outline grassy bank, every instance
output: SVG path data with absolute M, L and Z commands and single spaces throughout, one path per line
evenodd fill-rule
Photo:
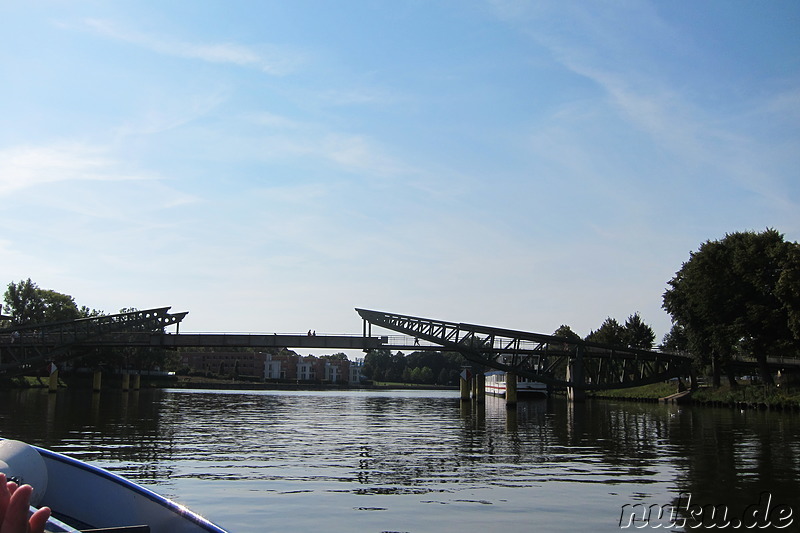
M 768 409 L 800 411 L 800 387 L 780 388 L 748 383 L 740 385 L 735 388 L 725 385 L 718 388 L 702 387 L 691 394 L 691 403 L 698 405 L 723 406 L 741 408 Z M 653 384 L 634 388 L 604 391 L 591 394 L 596 398 L 619 399 L 637 401 L 648 401 L 653 402 L 677 392 L 675 382 Z
M 458 386 L 445 385 L 425 384 L 394 382 L 386 382 L 372 381 L 372 386 L 376 388 L 399 389 L 413 389 L 436 390 L 457 390 Z
M 49 381 L 47 377 L 18 376 L 9 378 L 3 378 L 0 382 L 0 387 L 7 388 L 37 388 L 48 387 Z M 63 381 L 59 380 L 59 386 L 64 386 Z
M 671 382 L 665 382 L 630 388 L 622 389 L 609 390 L 592 393 L 591 396 L 597 398 L 622 399 L 645 401 L 656 401 L 660 398 L 665 397 L 678 392 L 676 384 Z
M 735 388 L 728 386 L 722 386 L 716 389 L 708 388 L 702 388 L 693 393 L 692 398 L 693 402 L 702 404 L 743 408 L 790 410 L 796 411 L 800 410 L 800 388 L 782 388 L 759 385 L 742 385 Z

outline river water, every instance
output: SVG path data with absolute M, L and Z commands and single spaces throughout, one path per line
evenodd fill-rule
M 168 390 L 107 391 L 97 394 L 82 391 L 0 390 L 0 435 L 47 447 L 114 471 L 183 503 L 234 533 L 277 532 L 495 532 L 619 531 L 621 524 L 687 532 L 692 524 L 711 525 L 696 510 L 713 506 L 734 527 L 743 515 L 785 527 L 784 531 L 800 531 L 800 414 L 601 401 L 571 404 L 560 398 L 519 402 L 517 409 L 507 410 L 502 399 L 488 398 L 485 404 L 462 404 L 454 391 L 198 391 Z M 643 522 L 642 508 L 650 505 L 674 512 L 673 518 Z

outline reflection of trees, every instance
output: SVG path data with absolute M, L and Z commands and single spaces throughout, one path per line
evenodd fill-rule
M 100 466 L 104 466 L 119 474 L 144 483 L 155 483 L 170 476 L 169 462 L 161 460 L 170 453 L 169 434 L 162 434 L 157 403 L 152 398 L 161 391 L 131 392 L 108 391 L 97 394 L 87 391 L 61 391 L 56 395 L 40 389 L 17 389 L 5 391 L 0 399 L 3 437 L 23 440 Z
M 280 393 L 143 391 L 139 393 L 66 391 L 14 390 L 0 392 L 0 425 L 6 438 L 16 438 L 64 452 L 142 482 L 164 484 L 168 477 L 226 481 L 240 479 L 302 486 L 307 481 L 325 484 L 325 490 L 370 494 L 454 492 L 465 488 L 526 487 L 560 481 L 603 484 L 629 484 L 641 499 L 644 485 L 669 483 L 676 502 L 679 492 L 692 494 L 693 503 L 727 505 L 737 516 L 745 506 L 758 503 L 760 492 L 770 490 L 778 503 L 794 496 L 800 476 L 800 423 L 795 416 L 764 412 L 679 408 L 672 406 L 598 401 L 570 404 L 560 399 L 520 401 L 516 409 L 507 410 L 503 400 L 487 397 L 485 404 L 463 403 L 452 397 L 391 393 Z
M 774 506 L 781 503 L 796 504 L 797 480 L 800 474 L 797 420 L 793 417 L 777 413 L 706 408 L 702 409 L 685 409 L 671 423 L 671 443 L 682 451 L 674 459 L 678 466 L 677 490 L 692 495 L 692 503 L 727 507 L 728 519 L 739 518 L 747 507 L 759 503 L 759 495 L 765 491 L 772 493 Z
M 589 462 L 596 461 L 595 470 L 621 471 L 623 475 L 618 480 L 642 482 L 666 468 L 675 474 L 674 501 L 648 503 L 679 506 L 679 494 L 692 495 L 692 504 L 727 506 L 729 518 L 739 518 L 747 507 L 759 503 L 760 494 L 766 490 L 773 495 L 773 505 L 796 502 L 797 480 L 800 475 L 800 457 L 798 443 L 798 426 L 796 418 L 778 413 L 704 408 L 690 409 L 647 404 L 617 403 L 601 401 L 582 404 L 553 403 L 552 417 L 566 419 L 567 424 L 553 424 L 554 436 L 560 445 L 583 451 Z M 619 481 L 609 477 L 608 482 Z
M 554 433 L 559 457 L 563 457 L 563 461 L 578 464 L 571 467 L 576 473 L 575 477 L 579 480 L 607 483 L 633 482 L 638 483 L 657 474 L 656 466 L 660 459 L 659 444 L 666 435 L 666 423 L 662 417 L 652 415 L 652 405 L 649 410 L 638 404 L 629 404 L 622 407 L 609 402 L 587 402 L 570 403 L 561 401 L 553 403 L 552 418 L 563 419 L 565 423 L 554 425 Z
M 506 410 L 503 400 L 487 399 L 485 423 L 480 425 L 475 406 L 463 420 L 465 427 L 459 454 L 486 469 L 485 463 L 498 465 L 491 474 L 497 477 L 499 483 L 519 484 L 521 479 L 527 478 L 532 484 L 547 481 L 570 481 L 590 483 L 640 483 L 657 475 L 657 465 L 666 460 L 663 456 L 663 444 L 669 433 L 665 407 L 635 404 L 617 405 L 607 402 L 568 403 L 560 399 L 540 400 L 519 403 L 516 409 Z M 484 471 L 478 473 L 479 477 L 486 476 Z M 483 407 L 477 405 L 477 413 Z

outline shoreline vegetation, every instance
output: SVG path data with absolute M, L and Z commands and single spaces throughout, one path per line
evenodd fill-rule
M 314 382 L 266 382 L 254 380 L 189 376 L 142 376 L 141 389 L 164 388 L 231 390 L 340 390 L 373 389 L 444 390 L 457 390 L 458 386 L 431 385 L 395 382 L 373 382 L 357 385 Z M 701 406 L 800 412 L 800 388 L 767 386 L 761 384 L 745 383 L 733 388 L 727 385 L 716 388 L 702 386 L 674 403 Z M 594 392 L 587 395 L 588 399 L 597 399 L 654 403 L 661 401 L 677 392 L 677 387 L 673 381 L 631 388 Z M 2 388 L 48 388 L 48 379 L 43 377 L 20 376 L 3 380 L 0 384 Z M 59 388 L 92 389 L 91 377 L 85 374 L 59 377 Z M 122 378 L 118 375 L 103 375 L 103 390 L 121 390 Z
M 794 387 L 779 387 L 748 383 L 733 388 L 728 385 L 722 385 L 716 388 L 702 386 L 685 397 L 675 402 L 703 406 L 786 411 L 800 412 L 800 388 Z M 634 388 L 611 390 L 594 393 L 589 397 L 601 399 L 648 402 L 657 402 L 677 393 L 677 386 L 671 382 L 647 385 Z
M 142 375 L 140 389 L 166 388 L 187 389 L 244 390 L 345 390 L 368 389 L 451 390 L 458 390 L 458 386 L 393 382 L 373 382 L 351 385 L 344 383 L 316 382 L 300 381 L 296 382 L 286 381 L 265 381 L 254 378 L 222 378 L 199 376 L 152 376 Z M 0 388 L 49 388 L 48 377 L 18 376 L 0 380 Z M 58 384 L 59 388 L 78 389 L 92 389 L 92 376 L 88 374 L 73 374 L 75 375 L 59 376 Z M 118 374 L 103 374 L 102 391 L 122 390 L 122 377 Z

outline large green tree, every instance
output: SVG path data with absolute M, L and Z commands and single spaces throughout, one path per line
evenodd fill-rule
M 598 330 L 591 331 L 585 339 L 586 341 L 613 346 L 628 347 L 648 350 L 652 349 L 655 338 L 655 334 L 652 328 L 644 322 L 638 312 L 628 317 L 624 325 L 620 324 L 616 319 L 609 317 L 605 320 Z M 556 333 L 557 336 L 566 326 L 562 326 Z
M 626 345 L 633 348 L 637 348 L 647 350 L 651 350 L 655 339 L 655 334 L 653 329 L 643 321 L 638 312 L 628 317 L 623 327 L 623 338 Z
M 794 243 L 787 243 L 786 252 L 787 256 L 779 276 L 776 288 L 776 295 L 785 308 L 787 314 L 789 327 L 796 338 L 800 338 L 800 243 L 792 242 Z
M 29 278 L 18 283 L 10 282 L 4 295 L 6 307 L 12 318 L 12 323 L 18 325 L 29 323 L 38 323 L 71 320 L 82 317 L 82 311 L 76 304 L 72 296 L 54 291 L 40 288 Z
M 585 338 L 586 341 L 613 346 L 625 346 L 625 331 L 623 326 L 614 318 L 608 317 L 603 323 L 598 330 L 591 331 Z
M 563 338 L 572 341 L 580 341 L 581 339 L 579 335 L 572 330 L 570 326 L 562 324 L 553 334 L 553 336 Z
M 670 287 L 664 294 L 663 307 L 672 316 L 673 322 L 683 328 L 693 354 L 705 363 L 711 363 L 714 369 L 714 383 L 719 384 L 720 369 L 726 365 L 736 353 L 744 352 L 756 358 L 762 379 L 767 384 L 774 383 L 767 365 L 768 356 L 796 352 L 798 341 L 797 321 L 800 310 L 798 303 L 800 291 L 800 255 L 797 251 L 797 243 L 786 242 L 783 235 L 772 228 L 761 232 L 739 232 L 726 235 L 724 239 L 704 242 L 668 283 Z
M 363 374 L 369 379 L 376 381 L 395 381 L 448 384 L 457 381 L 459 373 L 465 362 L 460 354 L 453 352 L 423 351 L 413 352 L 406 356 L 399 352 L 393 354 L 387 349 L 370 350 L 365 357 L 364 361 Z
M 684 328 L 678 324 L 673 324 L 669 332 L 664 335 L 661 344 L 661 349 L 665 351 L 682 354 L 688 351 L 689 347 L 688 339 Z

